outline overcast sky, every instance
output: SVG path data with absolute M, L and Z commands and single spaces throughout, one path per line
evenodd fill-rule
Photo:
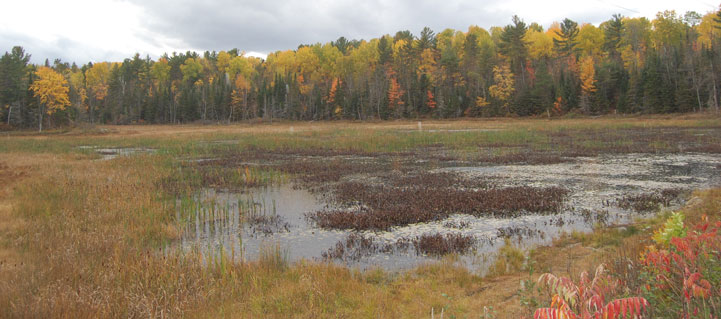
M 469 25 L 478 25 L 485 28 L 509 24 L 512 15 L 517 14 L 528 23 L 537 22 L 546 27 L 551 23 L 567 17 L 580 23 L 587 22 L 597 24 L 610 18 L 613 13 L 620 13 L 625 16 L 642 16 L 653 18 L 658 11 L 675 10 L 679 13 L 696 11 L 702 14 L 716 9 L 719 5 L 711 0 L 657 0 L 631 1 L 609 0 L 550 0 L 542 1 L 520 0 L 406 0 L 392 1 L 370 0 L 307 0 L 301 1 L 285 0 L 66 0 L 25 0 L 21 1 L 5 1 L 0 7 L 0 53 L 8 51 L 15 45 L 22 45 L 36 63 L 57 58 L 82 64 L 91 61 L 121 61 L 137 52 L 155 58 L 165 52 L 173 52 L 239 49 L 260 57 L 277 50 L 293 49 L 302 43 L 328 42 L 342 36 L 351 39 L 368 39 L 402 30 L 409 30 L 417 35 L 425 25 L 437 32 L 450 28 L 466 31 Z

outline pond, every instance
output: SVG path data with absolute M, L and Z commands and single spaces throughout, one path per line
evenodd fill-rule
M 677 209 L 691 191 L 721 185 L 721 155 L 697 154 L 627 154 L 593 157 L 580 157 L 568 162 L 543 165 L 454 166 L 432 169 L 430 173 L 452 172 L 470 180 L 491 181 L 500 187 L 529 186 L 534 187 L 561 187 L 569 191 L 559 211 L 549 214 L 538 214 L 523 212 L 514 215 L 502 214 L 450 214 L 442 219 L 392 227 L 386 230 L 321 229 L 308 217 L 309 213 L 331 209 L 362 210 L 359 206 L 337 205 L 326 196 L 289 184 L 273 187 L 251 189 L 240 193 L 205 188 L 190 200 L 178 201 L 178 219 L 183 222 L 184 231 L 181 240 L 169 246 L 168 250 L 199 251 L 207 257 L 221 250 L 239 260 L 256 260 L 263 250 L 278 248 L 289 261 L 308 260 L 329 260 L 362 269 L 377 267 L 392 271 L 407 269 L 439 258 L 413 248 L 419 236 L 435 234 L 459 234 L 473 239 L 473 246 L 461 255 L 459 261 L 476 273 L 483 274 L 493 261 L 495 254 L 507 238 L 523 249 L 548 244 L 563 233 L 575 231 L 588 232 L 596 225 L 624 225 L 659 209 Z M 344 253 L 328 258 L 339 244 Z M 363 176 L 353 176 L 354 181 L 363 181 Z M 635 204 L 645 198 L 642 206 Z

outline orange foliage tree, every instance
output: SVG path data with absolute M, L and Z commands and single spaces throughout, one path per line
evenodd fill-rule
M 434 109 L 437 105 L 436 101 L 435 101 L 433 93 L 429 90 L 427 90 L 427 95 L 426 93 L 427 99 L 427 104 L 429 108 Z
M 396 78 L 392 77 L 390 81 L 390 84 L 388 92 L 388 107 L 397 111 L 404 105 L 404 101 L 400 98 L 405 92 L 401 89 L 399 84 Z
M 585 56 L 580 61 L 580 76 L 582 92 L 581 93 L 581 107 L 584 112 L 588 112 L 590 107 L 590 98 L 593 93 L 597 90 L 595 84 L 595 66 L 593 58 L 590 56 Z

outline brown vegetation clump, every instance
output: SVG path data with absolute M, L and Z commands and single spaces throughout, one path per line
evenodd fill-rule
M 390 176 L 388 183 L 391 186 L 402 188 L 424 188 L 422 187 L 441 189 L 450 188 L 473 189 L 485 189 L 493 186 L 490 182 L 483 180 L 478 180 L 463 178 L 457 174 L 448 172 L 438 172 L 434 173 L 426 172 L 422 172 L 414 175 L 404 174 L 398 174 Z
M 336 186 L 336 201 L 340 203 L 357 203 L 362 208 L 358 211 L 346 210 L 328 210 L 309 213 L 308 218 L 323 228 L 365 230 L 387 230 L 392 227 L 444 219 L 452 214 L 511 216 L 522 212 L 533 213 L 553 213 L 559 210 L 568 191 L 559 187 L 536 188 L 528 186 L 471 190 L 448 188 L 441 189 L 420 185 L 414 188 L 408 187 L 371 186 L 356 182 L 345 182 Z
M 569 162 L 572 159 L 555 154 L 548 154 L 536 152 L 526 152 L 522 153 L 514 153 L 492 156 L 485 156 L 478 159 L 478 161 L 482 163 L 499 164 L 516 164 L 539 165 L 556 164 Z
M 351 233 L 346 237 L 345 241 L 338 241 L 335 246 L 320 255 L 325 259 L 336 259 L 354 261 L 360 260 L 362 257 L 369 256 L 379 251 L 380 248 L 378 244 L 374 242 L 373 237 L 367 237 L 361 234 Z
M 652 212 L 658 210 L 660 206 L 669 206 L 674 201 L 680 198 L 686 192 L 681 189 L 662 189 L 664 190 L 654 192 L 628 196 L 622 198 L 618 200 L 617 204 L 620 208 L 627 209 L 631 209 L 637 212 Z
M 261 234 L 266 236 L 271 235 L 275 233 L 282 232 L 289 232 L 291 225 L 287 222 L 279 215 L 263 215 L 259 214 L 246 217 L 246 221 L 250 229 L 253 234 Z
M 543 231 L 539 229 L 533 229 L 526 226 L 511 226 L 507 227 L 502 227 L 497 229 L 497 236 L 501 238 L 509 238 L 516 237 L 520 239 L 535 237 L 539 237 L 543 238 L 545 235 Z
M 441 256 L 453 253 L 463 254 L 469 251 L 478 242 L 474 236 L 468 235 L 448 233 L 444 235 L 439 233 L 433 234 L 425 234 L 412 238 L 401 238 L 392 243 L 380 244 L 375 241 L 372 237 L 356 233 L 351 233 L 346 239 L 338 242 L 332 247 L 321 254 L 323 258 L 329 260 L 334 259 L 348 261 L 357 261 L 364 257 L 379 253 L 389 254 L 406 252 L 412 244 L 417 255 L 424 255 Z
M 548 133 L 548 144 L 557 154 L 570 157 L 583 156 L 595 156 L 606 154 L 653 153 L 681 153 L 686 152 L 715 153 L 721 152 L 719 144 L 721 136 L 717 127 L 649 127 L 628 127 L 626 128 L 617 128 L 613 130 L 583 129 L 566 129 Z
M 415 238 L 412 242 L 415 248 L 417 254 L 433 255 L 438 256 L 444 255 L 452 253 L 457 253 L 461 254 L 467 252 L 472 248 L 476 241 L 474 237 L 470 235 L 456 234 L 452 233 L 444 234 L 437 233 L 435 234 L 425 234 Z

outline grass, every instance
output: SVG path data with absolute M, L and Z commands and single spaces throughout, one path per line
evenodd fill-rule
M 509 247 L 504 253 L 504 274 L 483 279 L 456 265 L 453 255 L 436 264 L 424 265 L 404 273 L 388 273 L 381 270 L 361 272 L 327 263 L 305 262 L 289 264 L 279 247 L 268 246 L 260 261 L 234 262 L 227 250 L 207 259 L 196 253 L 162 253 L 161 248 L 181 235 L 174 205 L 167 203 L 176 189 L 186 193 L 207 184 L 203 175 L 216 179 L 227 176 L 219 185 L 237 185 L 270 183 L 303 173 L 260 169 L 253 171 L 205 171 L 200 167 L 183 166 L 183 160 L 212 157 L 219 154 L 241 154 L 248 150 L 322 149 L 372 153 L 424 152 L 425 148 L 437 146 L 454 153 L 481 156 L 481 149 L 512 146 L 527 149 L 573 151 L 572 144 L 587 149 L 620 151 L 618 145 L 637 145 L 647 140 L 611 142 L 615 131 L 671 128 L 687 130 L 684 134 L 694 134 L 709 127 L 719 128 L 719 119 L 687 118 L 658 118 L 620 118 L 557 120 L 506 120 L 423 122 L 424 129 L 495 129 L 499 131 L 437 132 L 415 132 L 416 122 L 350 123 L 285 123 L 269 125 L 148 127 L 134 126 L 111 128 L 109 133 L 93 130 L 40 135 L 21 132 L 0 136 L 0 301 L 1 317 L 44 317 L 77 318 L 116 317 L 258 317 L 275 318 L 298 317 L 427 317 L 443 308 L 446 317 L 478 317 L 489 304 L 505 316 L 516 317 L 522 313 L 516 294 L 522 273 L 517 266 L 523 255 Z M 616 241 L 578 238 L 530 253 L 543 270 L 582 268 L 611 246 L 624 247 Z M 93 150 L 77 148 L 82 145 L 109 147 L 146 147 L 158 150 L 153 154 L 122 157 L 101 162 Z M 701 200 L 689 209 L 688 219 L 699 218 L 700 212 L 720 212 L 721 189 L 697 194 Z M 606 236 L 627 242 L 637 236 L 619 230 Z M 571 142 L 556 145 L 551 134 L 568 134 Z M 672 151 L 673 145 L 656 142 L 651 148 Z M 608 142 L 591 142 L 599 134 Z M 238 144 L 207 143 L 229 140 Z M 707 144 L 718 141 L 716 136 L 710 136 Z M 600 247 L 600 251 L 590 250 L 586 245 Z
M 506 274 L 520 272 L 523 268 L 525 259 L 525 255 L 523 251 L 513 245 L 510 239 L 506 238 L 504 244 L 499 251 L 496 259 L 489 271 L 492 276 L 497 276 Z

